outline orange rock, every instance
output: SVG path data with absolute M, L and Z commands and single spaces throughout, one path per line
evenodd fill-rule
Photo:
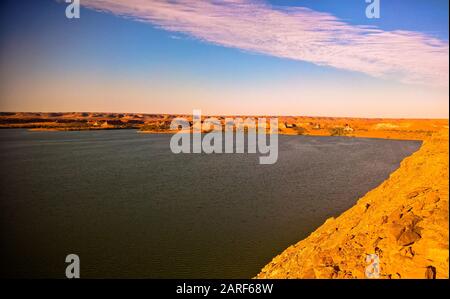
M 343 278 L 365 278 L 366 256 L 374 253 L 378 254 L 381 278 L 449 278 L 449 207 L 448 128 L 425 140 L 420 150 L 402 161 L 400 166 L 386 181 L 359 200 L 356 205 L 335 219 L 328 221 L 305 239 L 297 243 L 293 249 L 288 249 L 280 256 L 274 258 L 275 263 L 266 266 L 256 278 L 286 278 L 285 274 L 288 269 L 290 277 Z M 368 202 L 371 206 L 365 213 Z

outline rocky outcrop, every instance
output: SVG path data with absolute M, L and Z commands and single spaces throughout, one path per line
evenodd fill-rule
M 356 205 L 335 219 L 330 218 L 307 238 L 288 248 L 262 269 L 256 278 L 366 278 L 367 255 L 376 254 L 379 260 L 379 278 L 449 278 L 449 237 L 448 200 L 449 196 L 448 167 L 449 150 L 448 145 L 448 129 L 443 132 L 425 140 L 420 150 L 404 160 L 399 167 L 386 181 L 359 200 Z

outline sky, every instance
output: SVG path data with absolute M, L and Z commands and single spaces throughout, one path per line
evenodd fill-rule
M 78 112 L 192 113 L 192 109 L 201 109 L 204 114 L 294 115 L 405 118 L 448 118 L 449 100 L 448 0 L 380 0 L 380 19 L 368 19 L 365 14 L 367 3 L 363 0 L 279 0 L 275 1 L 237 0 L 210 1 L 172 0 L 81 0 L 81 14 L 79 19 L 69 19 L 65 17 L 66 2 L 54 0 L 3 0 L 0 5 L 0 111 Z

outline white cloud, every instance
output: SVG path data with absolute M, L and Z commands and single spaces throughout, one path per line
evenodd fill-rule
M 169 31 L 180 32 L 203 41 L 215 44 L 278 57 L 310 62 L 319 65 L 360 72 L 379 78 L 392 79 L 407 83 L 437 86 L 448 86 L 449 68 L 449 43 L 422 33 L 407 31 L 385 31 L 375 28 L 351 25 L 327 13 L 321 13 L 305 8 L 285 8 L 275 7 L 263 2 L 240 0 L 209 1 L 189 0 L 82 0 L 81 4 L 89 8 L 150 23 Z

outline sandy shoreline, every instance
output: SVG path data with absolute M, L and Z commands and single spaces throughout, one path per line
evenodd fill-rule
M 256 278 L 365 278 L 366 260 L 367 254 L 378 254 L 380 263 L 380 278 L 448 278 L 449 269 L 448 196 L 449 189 L 448 180 L 448 130 L 443 130 L 426 139 L 418 151 L 403 160 L 400 167 L 383 183 L 358 200 L 357 204 L 336 218 L 329 218 L 325 223 L 303 240 L 285 250 L 262 269 Z

